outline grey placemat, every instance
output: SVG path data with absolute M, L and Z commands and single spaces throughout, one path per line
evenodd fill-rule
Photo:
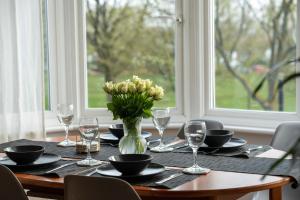
M 244 146 L 239 148 L 229 149 L 221 150 L 223 149 L 216 149 L 208 150 L 210 149 L 203 150 L 199 150 L 198 153 L 207 155 L 216 156 L 234 157 L 247 158 L 254 157 L 258 155 L 271 149 L 273 148 L 268 145 L 262 145 L 264 146 L 251 144 L 247 144 Z M 186 148 L 182 148 L 174 150 L 174 152 L 179 153 L 192 153 L 192 149 L 189 147 L 184 147 Z M 261 149 L 253 150 L 249 152 L 247 152 L 248 149 L 260 147 L 261 146 L 262 147 Z
M 183 173 L 179 176 L 175 178 L 165 182 L 162 184 L 158 185 L 154 182 L 156 182 L 168 177 L 173 174 L 177 173 L 181 173 L 181 171 L 177 170 L 167 170 L 155 176 L 154 176 L 146 178 L 124 179 L 126 181 L 132 184 L 133 185 L 145 186 L 152 187 L 164 188 L 171 189 L 193 180 L 200 176 L 198 175 L 191 175 L 183 174 Z M 97 174 L 95 174 L 91 176 L 101 177 L 102 175 L 95 173 Z
M 198 162 L 201 166 L 209 168 L 213 170 L 237 172 L 246 173 L 261 174 L 265 174 L 270 167 L 277 159 L 265 158 L 261 158 L 251 157 L 248 159 L 220 156 L 214 156 L 198 154 Z M 187 167 L 192 165 L 192 154 L 188 153 L 178 153 L 174 152 L 168 153 L 155 153 L 147 151 L 147 153 L 153 156 L 153 162 L 161 164 L 166 166 Z M 56 143 L 50 142 L 42 142 L 23 140 L 19 140 L 13 142 L 2 144 L 1 143 L 0 148 L 6 147 L 11 145 L 30 144 L 37 144 L 45 146 L 46 152 L 59 154 L 63 157 L 71 157 L 82 158 L 86 156 L 85 154 L 76 154 L 74 146 L 70 148 L 56 147 Z M 289 160 L 285 160 L 273 171 L 268 175 L 273 175 L 290 176 L 294 178 L 298 183 L 300 179 L 300 161 L 295 164 L 293 168 L 291 168 L 291 163 Z M 101 148 L 100 153 L 93 154 L 93 157 L 100 160 L 107 160 L 109 156 L 119 154 L 118 148 L 112 147 L 108 145 L 102 145 Z
M 54 164 L 34 169 L 19 169 L 11 168 L 13 171 L 18 172 L 35 175 L 50 177 L 64 177 L 71 174 L 76 175 L 85 175 L 93 171 L 99 167 L 105 167 L 104 165 L 100 166 L 84 167 L 76 165 L 76 162 L 72 161 L 63 161 L 63 160 Z M 191 175 L 183 174 L 175 178 L 160 185 L 157 185 L 155 182 L 160 180 L 166 178 L 175 173 L 181 172 L 177 170 L 167 170 L 155 176 L 143 178 L 145 177 L 130 179 L 123 179 L 126 181 L 134 185 L 146 186 L 153 187 L 166 188 L 171 189 L 190 181 L 198 177 L 198 175 Z M 75 163 L 73 164 L 50 173 L 46 172 L 50 170 L 67 163 Z M 96 173 L 91 176 L 101 177 L 101 174 Z

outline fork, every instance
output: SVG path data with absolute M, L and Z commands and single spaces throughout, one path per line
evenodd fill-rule
M 173 174 L 166 178 L 162 179 L 160 181 L 154 182 L 159 185 L 160 185 L 164 183 L 177 177 L 183 175 L 182 173 L 177 173 Z

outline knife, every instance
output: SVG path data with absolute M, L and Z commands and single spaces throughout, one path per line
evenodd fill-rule
M 65 167 L 75 164 L 77 162 L 72 162 L 70 163 L 64 164 L 51 170 L 44 172 L 47 173 L 52 173 L 52 172 Z
M 168 177 L 156 182 L 155 183 L 159 185 L 164 183 L 179 176 L 184 175 L 181 173 L 177 173 L 173 174 Z

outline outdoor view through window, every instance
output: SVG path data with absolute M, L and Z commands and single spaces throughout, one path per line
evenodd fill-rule
M 295 59 L 296 53 L 296 46 L 297 0 L 225 0 L 214 0 L 214 14 L 215 50 L 215 95 L 217 108 L 256 110 L 295 111 L 295 105 L 296 85 L 294 80 L 285 85 L 283 89 L 275 92 L 278 83 L 285 77 L 295 71 L 295 64 L 286 64 L 287 60 Z M 253 90 L 268 72 L 268 75 L 263 87 L 254 98 L 252 96 Z
M 87 43 L 88 91 L 88 107 L 93 108 L 106 107 L 107 97 L 105 93 L 102 89 L 103 84 L 107 81 L 115 81 L 126 80 L 134 75 L 138 75 L 142 78 L 149 78 L 165 89 L 165 96 L 163 100 L 155 104 L 156 106 L 175 107 L 175 71 L 174 64 L 175 48 L 175 0 L 86 0 L 86 23 Z

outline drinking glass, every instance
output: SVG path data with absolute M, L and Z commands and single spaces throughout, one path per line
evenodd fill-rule
M 57 117 L 61 125 L 62 124 L 64 126 L 65 130 L 65 138 L 63 142 L 58 143 L 58 146 L 68 147 L 77 145 L 76 144 L 76 142 L 74 141 L 69 140 L 68 136 L 69 132 L 69 126 L 70 126 L 72 122 L 74 117 L 73 110 L 73 104 L 58 104 L 57 107 Z
M 167 127 L 168 124 L 170 120 L 170 112 L 169 108 L 156 108 L 152 109 L 152 120 L 156 129 L 158 130 L 160 137 L 160 144 L 157 146 L 150 149 L 151 151 L 158 152 L 166 152 L 173 151 L 173 148 L 171 147 L 166 146 L 163 141 L 163 135 L 164 131 Z
M 86 159 L 82 160 L 77 162 L 78 165 L 83 166 L 92 166 L 101 164 L 101 161 L 97 160 L 92 158 L 90 152 L 91 145 L 94 139 L 98 136 L 99 130 L 99 128 L 98 119 L 93 117 L 82 117 L 84 118 L 80 118 L 79 125 L 79 129 L 81 137 L 85 140 L 87 147 L 87 155 Z
M 189 121 L 185 124 L 184 131 L 185 135 L 189 146 L 191 147 L 193 151 L 193 155 L 194 163 L 192 167 L 186 168 L 182 171 L 185 173 L 190 174 L 206 174 L 211 170 L 209 169 L 200 167 L 197 163 L 197 152 L 199 148 L 203 143 L 205 139 L 206 135 L 206 127 L 205 122 L 201 121 Z

